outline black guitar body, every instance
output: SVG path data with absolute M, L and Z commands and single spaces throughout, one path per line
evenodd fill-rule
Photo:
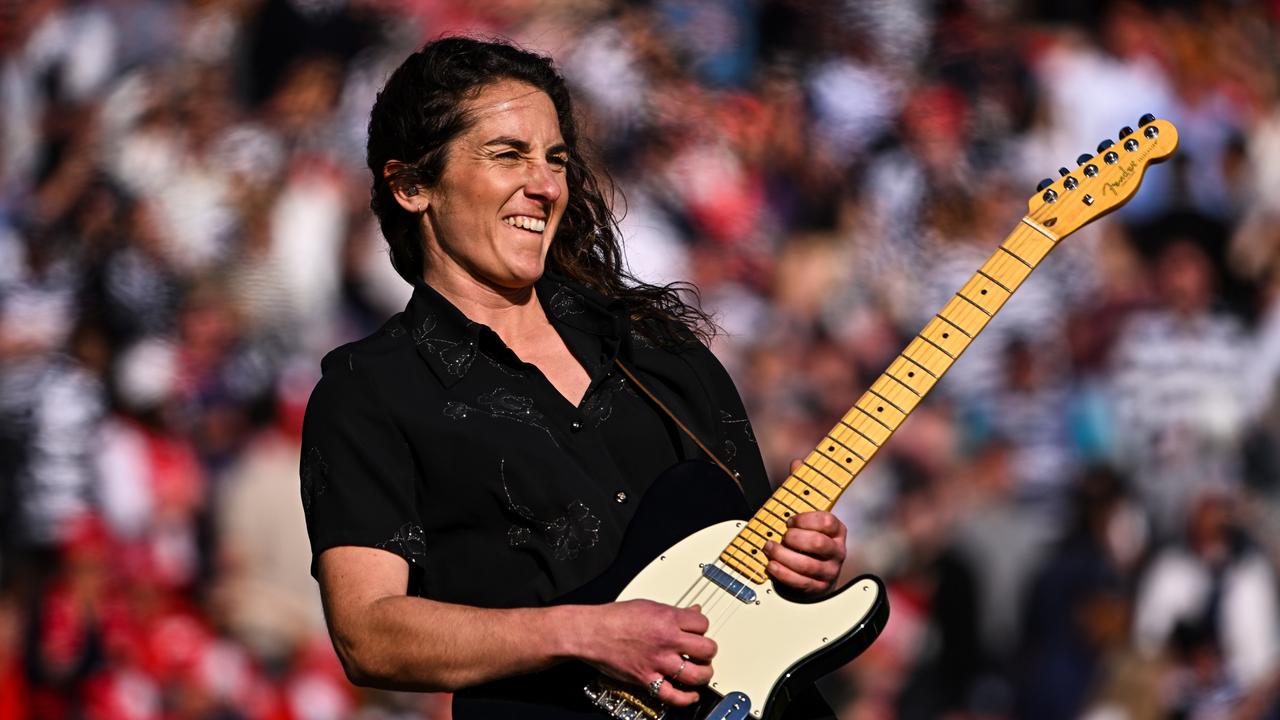
M 739 488 L 716 465 L 698 460 L 676 464 L 663 473 L 645 493 L 623 539 L 618 556 L 608 570 L 585 585 L 558 598 L 553 604 L 600 604 L 613 601 L 637 574 L 672 546 L 707 526 L 728 520 L 745 519 L 750 514 Z M 609 715 L 591 704 L 582 689 L 596 678 L 599 672 L 582 663 L 572 662 L 538 673 L 501 680 L 457 693 L 454 702 L 454 720 L 604 720 Z M 793 667 L 769 701 L 789 709 L 773 718 L 792 720 L 835 718 L 812 687 L 812 681 L 853 659 L 873 641 L 888 618 L 888 602 L 882 598 L 869 619 L 855 631 L 832 642 Z M 708 691 L 697 707 L 667 710 L 667 720 L 701 720 L 720 697 Z

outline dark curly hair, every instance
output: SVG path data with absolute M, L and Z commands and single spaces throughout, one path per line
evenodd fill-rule
M 515 47 L 508 40 L 447 37 L 430 42 L 404 61 L 391 75 L 373 105 L 368 130 L 367 163 L 372 174 L 371 205 L 390 248 L 391 261 L 398 274 L 411 284 L 420 282 L 426 258 L 417 214 L 404 210 L 394 198 L 394 188 L 432 187 L 443 174 L 449 144 L 472 125 L 467 102 L 487 86 L 506 79 L 526 83 L 546 93 L 556 109 L 561 135 L 571 154 L 567 169 L 568 203 L 548 253 L 545 269 L 625 303 L 639 330 L 658 341 L 674 340 L 683 328 L 706 340 L 716 329 L 706 314 L 681 299 L 678 285 L 656 286 L 639 282 L 625 270 L 617 225 L 597 178 L 585 160 L 568 86 L 550 58 Z M 383 171 L 392 160 L 400 163 L 389 174 Z

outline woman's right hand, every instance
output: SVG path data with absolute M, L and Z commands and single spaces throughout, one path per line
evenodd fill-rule
M 687 608 L 679 608 L 647 600 L 632 600 L 582 608 L 587 614 L 586 621 L 569 630 L 578 634 L 579 657 L 612 678 L 644 688 L 660 677 L 664 678 L 657 698 L 666 705 L 685 706 L 698 702 L 698 688 L 709 682 L 713 673 L 710 663 L 717 650 L 716 642 L 704 636 L 710 624 L 697 605 Z

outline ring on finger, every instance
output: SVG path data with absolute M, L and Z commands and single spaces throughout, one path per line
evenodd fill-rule
M 659 697 L 660 691 L 662 686 L 666 681 L 666 677 L 660 676 L 650 683 L 649 683 L 647 687 L 650 695 L 655 698 Z
M 681 674 L 685 668 L 687 664 L 688 660 L 687 656 L 682 655 L 680 665 L 676 672 L 671 677 L 672 682 L 678 682 Z

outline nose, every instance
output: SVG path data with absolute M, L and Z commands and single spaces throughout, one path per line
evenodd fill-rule
M 529 197 L 550 203 L 557 202 L 563 192 L 564 172 L 558 171 L 547 162 L 531 162 L 524 188 L 524 193 Z

